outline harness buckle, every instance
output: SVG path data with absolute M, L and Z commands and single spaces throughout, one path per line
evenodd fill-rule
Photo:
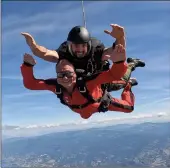
M 82 105 L 79 105 L 79 109 L 82 109 Z
M 81 93 L 85 93 L 86 91 L 86 87 L 83 87 L 83 90 L 80 86 L 79 89 L 79 90 Z
M 60 87 L 60 90 L 58 92 L 56 88 L 55 92 L 57 94 L 61 94 L 62 92 Z

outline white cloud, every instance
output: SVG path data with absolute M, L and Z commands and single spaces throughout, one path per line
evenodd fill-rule
M 166 84 L 166 85 L 163 83 L 159 83 L 156 81 L 155 83 L 149 82 L 142 82 L 141 80 L 140 85 L 141 86 L 137 89 L 141 90 L 150 91 L 154 91 L 155 89 L 155 91 L 163 93 L 163 92 L 169 94 L 170 93 L 170 89 L 164 87 L 168 87 L 169 85 L 169 83 Z
M 72 121 L 65 123 L 51 124 L 39 125 L 33 124 L 35 125 L 17 126 L 4 125 L 2 128 L 3 130 L 3 136 L 6 137 L 22 137 L 42 135 L 43 134 L 55 132 L 59 132 L 73 130 L 85 129 L 92 128 L 108 126 L 112 125 L 123 124 L 137 124 L 147 122 L 163 122 L 170 121 L 170 113 L 168 112 L 163 111 L 161 112 L 153 113 L 153 112 L 149 114 L 127 115 L 123 117 L 105 117 L 98 118 L 98 119 L 94 117 L 93 119 L 85 120 L 81 119 Z
M 18 15 L 12 16 L 14 15 L 8 15 L 8 17 L 3 17 L 2 20 L 3 25 L 2 30 L 2 40 L 4 45 L 2 46 L 7 50 L 8 46 L 13 46 L 14 44 L 14 39 L 15 41 L 15 45 L 18 45 L 22 43 L 24 38 L 19 34 L 22 32 L 27 32 L 31 33 L 37 40 L 36 35 L 37 35 L 41 34 L 51 36 L 50 34 L 56 32 L 60 33 L 66 30 L 74 25 L 76 25 L 76 21 L 80 23 L 80 16 L 76 14 L 79 13 L 80 8 L 76 8 L 74 9 L 69 9 L 66 13 L 64 9 L 62 12 L 57 12 L 57 10 L 56 9 L 52 11 L 48 12 L 44 12 L 33 15 L 26 16 L 24 15 Z M 10 22 L 11 19 L 12 21 L 15 17 L 15 21 Z
M 138 90 L 147 91 L 155 91 L 161 95 L 164 94 L 170 94 L 170 87 L 169 89 L 170 81 L 170 77 L 164 73 L 161 75 L 156 74 L 160 72 L 149 74 L 150 73 L 146 71 L 142 74 L 145 76 L 142 76 L 139 84 Z
M 39 13 L 33 16 L 19 15 L 11 15 L 2 18 L 4 31 L 3 32 L 3 37 L 7 42 L 9 37 L 18 37 L 20 36 L 20 32 L 25 31 L 35 34 L 40 33 L 46 34 L 50 34 L 50 32 L 57 32 L 59 33 L 70 29 L 73 25 L 82 24 L 82 19 L 81 2 L 79 7 L 76 5 L 74 9 L 70 7 L 69 9 L 69 3 L 66 3 L 67 7 L 66 8 L 62 10 L 56 11 L 56 9 L 48 10 L 51 12 L 44 11 L 43 13 Z M 141 25 L 134 25 L 134 24 L 126 26 L 125 28 L 128 34 L 126 35 L 130 34 L 130 38 L 138 36 L 148 36 L 146 35 L 151 34 L 158 35 L 162 29 L 163 31 L 164 29 L 164 24 L 165 23 L 163 21 L 155 22 L 146 25 L 142 22 Z M 116 6 L 120 7 L 121 3 L 107 2 L 102 1 L 100 2 L 89 2 L 87 5 L 85 2 L 85 7 L 86 13 L 88 17 L 93 16 L 94 18 L 97 17 L 103 12 L 111 10 L 112 8 L 116 9 Z M 109 26 L 110 25 L 91 25 L 90 28 L 95 35 L 103 33 L 103 30 Z M 64 11 L 67 9 L 67 12 Z M 27 17 L 27 19 L 23 18 Z
M 19 126 L 6 125 L 4 125 L 3 128 L 3 130 L 14 130 L 12 129 L 16 130 L 14 129 L 19 128 Z
M 162 21 L 158 21 L 145 24 L 144 22 L 141 22 L 141 24 L 134 25 L 130 25 L 126 27 L 127 36 L 130 38 L 137 38 L 151 36 L 155 36 L 163 38 L 167 38 L 167 33 L 163 34 L 162 31 L 165 31 L 169 32 L 168 26 L 167 26 L 166 22 L 165 22 L 161 20 Z
M 157 100 L 146 103 L 138 105 L 138 107 L 145 107 L 149 106 L 160 103 L 169 101 L 170 99 L 170 97 L 164 97 L 166 98 L 161 98 Z
M 140 48 L 136 47 L 131 47 L 130 50 L 128 48 L 127 57 L 139 58 L 144 61 L 145 61 L 145 65 L 146 64 L 144 68 L 136 68 L 138 69 L 134 72 L 142 71 L 140 72 L 144 74 L 142 75 L 146 77 L 149 76 L 151 72 L 152 74 L 152 76 L 149 81 L 149 83 L 151 79 L 151 81 L 155 78 L 153 77 L 157 78 L 156 80 L 158 81 L 158 77 L 157 73 L 161 73 L 164 75 L 160 76 L 159 74 L 159 78 L 164 77 L 167 75 L 165 80 L 169 81 L 170 75 L 169 77 L 170 71 L 170 53 L 168 49 L 161 49 L 157 48 L 154 50 L 152 50 L 146 46 L 146 49 L 141 48 L 143 49 L 141 50 Z M 163 46 L 161 43 L 160 46 Z M 148 73 L 148 75 L 145 74 Z M 154 82 L 158 83 L 156 81 Z
M 63 9 L 63 11 L 59 10 L 59 12 L 54 9 L 52 11 L 48 12 L 39 13 L 33 16 L 10 15 L 10 16 L 2 18 L 4 31 L 3 32 L 3 39 L 7 39 L 9 36 L 13 37 L 13 35 L 19 35 L 20 32 L 26 31 L 30 32 L 35 33 L 43 32 L 43 34 L 52 32 L 58 32 L 63 31 L 68 29 L 73 25 L 81 24 L 82 22 L 82 17 L 79 16 L 82 15 L 81 7 L 81 3 L 80 6 L 77 6 L 73 8 L 68 8 Z M 111 2 L 107 2 L 99 3 L 98 4 L 102 6 L 102 8 L 98 8 L 94 11 L 94 6 L 96 6 L 96 2 L 94 2 L 86 5 L 90 16 L 91 12 L 92 14 L 99 13 L 107 8 Z M 27 19 L 23 18 L 27 17 Z M 65 12 L 66 10 L 67 9 L 67 12 Z
M 35 96 L 44 95 L 45 93 L 45 95 L 50 93 L 51 95 L 51 92 L 47 91 L 39 92 L 37 91 L 33 92 L 29 91 L 31 92 L 20 93 L 14 94 L 5 94 L 4 93 L 3 98 L 12 99 L 21 98 L 29 96 Z
M 17 114 L 20 118 L 25 112 L 25 116 L 29 115 L 28 116 L 30 117 L 30 115 L 35 116 L 35 113 L 40 113 L 42 114 L 43 112 L 52 111 L 60 110 L 60 108 L 57 108 L 56 105 L 57 100 L 50 100 L 52 99 L 48 98 L 49 101 L 48 104 L 45 104 L 43 100 L 42 102 L 40 98 L 39 100 L 38 98 L 32 101 L 30 101 L 30 97 L 27 98 L 29 99 L 22 98 L 18 99 L 14 98 L 4 99 L 3 97 L 2 110 L 3 116 L 4 116 L 3 120 L 5 123 L 5 117 L 8 117 L 8 121 L 9 120 L 13 122 L 18 122 L 13 118 L 16 118 Z M 27 120 L 26 116 L 25 118 L 24 116 L 24 120 Z
M 107 118 L 107 117 L 103 119 L 82 120 L 84 119 L 69 122 L 69 123 L 52 124 L 40 125 L 35 125 L 19 126 L 15 126 L 5 125 L 3 126 L 3 130 L 7 130 L 12 129 L 10 130 L 21 129 L 34 129 L 45 128 L 58 127 L 67 126 L 65 127 L 74 126 L 81 127 L 81 125 L 98 124 L 106 123 L 110 123 L 112 124 L 116 121 L 122 121 L 126 122 L 128 120 L 133 120 L 147 118 L 161 117 L 166 116 L 170 116 L 170 113 L 166 112 L 157 112 L 159 113 L 154 114 L 156 113 L 145 114 L 131 115 L 124 117 L 117 117 Z
M 52 106 L 51 104 L 45 105 L 39 105 L 31 107 L 28 107 L 27 110 L 32 112 L 35 111 L 41 111 L 43 114 L 43 112 L 56 111 L 57 110 L 58 111 L 62 109 L 63 107 L 64 106 L 60 105 L 60 108 L 55 106 L 56 103 L 55 102 Z
M 1 78 L 4 80 L 22 80 L 22 77 L 20 76 L 2 76 Z
M 150 58 L 148 54 L 148 58 L 146 64 L 146 68 L 144 68 L 144 70 L 156 72 L 156 71 L 159 72 L 169 72 L 170 70 L 170 54 L 167 50 L 167 52 L 165 51 L 161 51 L 161 50 L 158 52 L 154 52 L 150 54 Z M 169 76 L 166 77 L 169 78 Z

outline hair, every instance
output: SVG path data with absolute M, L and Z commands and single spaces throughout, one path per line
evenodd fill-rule
M 70 62 L 66 59 L 61 59 L 61 61 L 60 59 L 56 65 L 56 73 L 57 73 L 59 68 L 63 66 L 67 65 L 71 66 L 74 70 L 75 72 L 75 69 L 72 63 Z

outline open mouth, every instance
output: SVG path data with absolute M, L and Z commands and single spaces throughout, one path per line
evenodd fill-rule
M 81 57 L 84 56 L 84 52 L 76 52 L 77 56 Z

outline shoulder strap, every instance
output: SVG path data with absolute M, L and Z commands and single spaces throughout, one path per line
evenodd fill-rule
M 56 86 L 56 90 L 55 93 L 57 96 L 57 98 L 59 98 L 61 103 L 65 105 L 68 105 L 64 102 L 63 97 L 63 95 L 62 86 L 59 84 L 58 83 L 56 79 L 57 78 L 53 78 L 45 80 L 45 83 L 49 85 L 55 85 Z
M 93 98 L 89 93 L 88 89 L 87 89 L 85 81 L 83 77 L 78 77 L 77 80 L 77 86 L 81 94 L 88 100 L 90 100 L 88 101 L 92 103 L 94 102 L 97 101 L 93 99 Z
M 64 105 L 65 105 L 71 108 L 71 109 L 76 108 L 80 109 L 85 107 L 95 102 L 100 102 L 101 100 L 101 98 L 96 100 L 94 100 L 92 96 L 89 93 L 89 92 L 86 87 L 85 82 L 82 77 L 78 77 L 80 78 L 77 78 L 77 86 L 81 94 L 88 100 L 85 104 L 79 105 L 70 105 L 66 103 L 65 102 L 63 98 L 63 89 L 61 85 L 59 85 L 56 81 L 56 92 L 55 92 L 57 96 L 57 98 L 59 98 L 61 103 Z
M 56 90 L 55 94 L 57 95 L 57 98 L 59 98 L 61 103 L 65 105 L 67 105 L 64 100 L 63 97 L 63 90 L 61 85 L 56 82 Z

